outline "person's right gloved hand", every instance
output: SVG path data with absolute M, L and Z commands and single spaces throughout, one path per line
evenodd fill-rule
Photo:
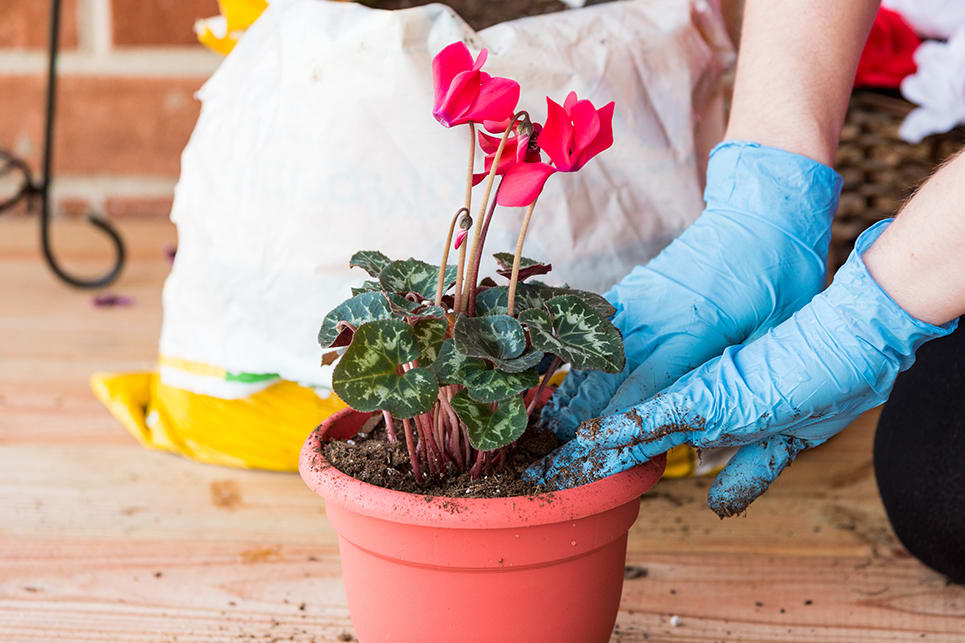
M 716 478 L 708 493 L 708 505 L 721 517 L 739 514 L 769 486 L 800 451 L 820 445 L 852 422 L 860 414 L 887 401 L 897 374 L 912 365 L 916 351 L 924 342 L 947 335 L 957 327 L 957 319 L 938 327 L 916 319 L 897 304 L 872 277 L 861 257 L 891 222 L 887 219 L 866 230 L 855 243 L 855 249 L 830 286 L 784 322 L 753 342 L 729 347 L 720 354 L 684 376 L 647 401 L 584 424 L 574 438 L 525 472 L 523 477 L 553 489 L 583 484 L 634 467 L 682 443 L 698 448 L 741 447 Z
M 730 141 L 719 145 L 710 153 L 705 194 L 706 208 L 699 218 L 647 265 L 639 266 L 604 295 L 617 309 L 613 321 L 624 337 L 627 365 L 622 373 L 571 372 L 542 411 L 541 420 L 563 440 L 572 439 L 580 423 L 641 403 L 692 369 L 721 353 L 726 347 L 753 339 L 785 320 L 825 287 L 831 221 L 842 185 L 841 177 L 831 168 L 803 156 L 753 143 Z

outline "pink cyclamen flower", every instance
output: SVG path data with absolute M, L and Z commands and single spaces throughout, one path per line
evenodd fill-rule
M 531 145 L 531 139 L 534 143 L 543 126 L 534 122 L 531 135 L 514 134 L 508 137 L 496 171 L 496 175 L 504 175 L 513 165 L 526 162 L 532 163 L 541 161 L 539 149 L 535 144 Z M 488 176 L 502 137 L 494 137 L 479 131 L 478 136 L 479 145 L 485 155 L 483 172 L 474 174 L 473 185 L 477 185 Z
M 547 153 L 557 170 L 566 172 L 577 171 L 593 157 L 611 146 L 613 142 L 612 123 L 614 105 L 612 101 L 597 110 L 588 99 L 579 100 L 575 92 L 570 92 L 562 107 L 547 97 L 548 116 L 538 140 L 540 148 Z
M 458 231 L 455 237 L 454 248 L 458 250 L 462 244 L 465 240 L 468 234 L 468 229 L 463 229 Z
M 518 134 L 508 137 L 495 174 L 503 176 L 496 197 L 497 204 L 508 207 L 527 206 L 538 197 L 546 181 L 556 170 L 551 166 L 543 162 L 537 142 L 543 127 L 539 123 L 533 123 L 531 135 Z M 485 165 L 485 172 L 474 175 L 474 184 L 479 183 L 488 175 L 501 139 L 479 132 L 479 145 L 486 154 Z
M 434 104 L 433 115 L 443 126 L 450 127 L 471 122 L 481 123 L 488 131 L 503 131 L 512 118 L 520 95 L 520 85 L 509 78 L 493 77 L 480 70 L 487 58 L 487 50 L 483 49 L 474 61 L 466 45 L 461 42 L 451 43 L 433 58 Z

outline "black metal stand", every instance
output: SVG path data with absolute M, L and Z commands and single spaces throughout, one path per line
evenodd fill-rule
M 21 186 L 11 197 L 0 202 L 0 214 L 23 199 L 27 200 L 28 209 L 33 209 L 34 199 L 39 198 L 40 208 L 41 246 L 46 263 L 58 278 L 71 286 L 91 289 L 104 287 L 116 280 L 125 262 L 125 249 L 123 241 L 113 226 L 105 219 L 93 214 L 88 215 L 88 221 L 103 232 L 111 241 L 114 247 L 114 263 L 112 268 L 102 276 L 94 278 L 80 278 L 67 273 L 58 262 L 52 251 L 50 240 L 51 213 L 50 190 L 53 178 L 52 158 L 56 97 L 56 68 L 59 44 L 61 0 L 51 0 L 48 71 L 46 95 L 43 170 L 42 182 L 35 181 L 27 163 L 8 152 L 0 150 L 0 176 L 13 172 L 20 172 L 23 177 Z

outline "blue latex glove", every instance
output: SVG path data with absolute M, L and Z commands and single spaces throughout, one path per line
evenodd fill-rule
M 624 336 L 628 367 L 619 375 L 574 372 L 568 376 L 541 413 L 542 422 L 564 440 L 571 440 L 581 422 L 638 404 L 733 344 L 745 342 L 782 322 L 824 288 L 831 221 L 843 182 L 831 168 L 802 156 L 746 142 L 725 142 L 712 150 L 707 171 L 706 208 L 698 220 L 647 265 L 638 267 L 605 295 L 617 309 L 613 321 Z
M 958 321 L 938 327 L 914 319 L 895 303 L 870 276 L 860 256 L 889 224 L 887 219 L 862 233 L 847 263 L 838 272 L 832 284 L 797 313 L 755 341 L 727 348 L 722 354 L 690 372 L 650 400 L 582 426 L 573 439 L 526 473 L 552 487 L 564 487 L 618 473 L 684 442 L 700 448 L 745 445 L 718 476 L 708 493 L 708 505 L 721 517 L 739 513 L 761 494 L 798 452 L 825 442 L 861 413 L 886 401 L 898 373 L 913 364 L 915 350 L 926 341 L 952 333 Z

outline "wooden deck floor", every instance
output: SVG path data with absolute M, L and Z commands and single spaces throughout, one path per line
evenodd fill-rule
M 0 641 L 340 641 L 352 632 L 341 586 L 335 536 L 318 501 L 296 476 L 206 466 L 139 447 L 93 398 L 86 381 L 91 372 L 151 369 L 161 321 L 160 288 L 168 267 L 162 248 L 176 239 L 172 225 L 159 222 L 125 222 L 121 228 L 130 246 L 130 263 L 115 291 L 137 299 L 131 308 L 94 309 L 89 295 L 57 284 L 40 263 L 35 221 L 7 217 L 0 230 Z M 647 572 L 627 581 L 614 641 L 790 641 L 965 640 L 965 592 L 919 564 L 895 541 L 877 496 L 870 459 L 874 414 L 862 418 L 832 443 L 803 456 L 745 516 L 720 522 L 704 505 L 707 480 L 662 481 L 642 502 L 641 516 L 631 533 L 628 563 Z M 58 223 L 56 241 L 72 265 L 95 270 L 107 249 L 82 225 Z

